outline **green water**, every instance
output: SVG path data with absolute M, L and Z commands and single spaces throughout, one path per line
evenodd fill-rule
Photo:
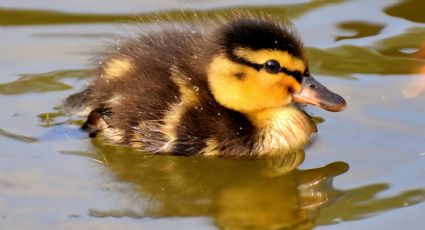
M 425 197 L 425 66 L 425 2 L 418 0 L 388 1 L 384 0 L 362 1 L 325 0 L 308 1 L 187 1 L 92 1 L 0 1 L 0 229 L 319 229 L 422 229 L 424 225 Z M 142 30 L 145 24 L 190 21 L 195 13 L 214 18 L 234 8 L 265 12 L 288 20 L 296 26 L 308 49 L 311 71 L 323 84 L 346 98 L 349 107 L 342 113 L 331 113 L 308 106 L 308 112 L 325 119 L 319 126 L 319 131 L 305 151 L 277 161 L 252 161 L 159 156 L 137 153 L 125 148 L 109 147 L 89 139 L 78 128 L 82 121 L 77 117 L 66 116 L 55 108 L 69 95 L 82 89 L 90 79 L 89 69 L 95 65 L 93 57 L 103 46 L 135 31 Z M 293 169 L 300 161 L 304 161 L 297 169 Z

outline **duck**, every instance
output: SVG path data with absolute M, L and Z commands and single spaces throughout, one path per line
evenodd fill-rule
M 317 129 L 309 114 L 304 111 L 301 105 L 311 104 L 333 112 L 342 111 L 347 106 L 344 99 L 321 84 L 311 75 L 301 39 L 293 27 L 269 16 L 233 15 L 203 26 L 173 26 L 148 30 L 127 40 L 104 55 L 93 72 L 94 78 L 86 88 L 66 100 L 67 104 L 78 104 L 86 113 L 85 121 L 82 127 L 91 138 L 99 138 L 110 145 L 127 146 L 147 153 L 187 156 L 196 155 L 216 157 L 259 158 L 270 156 L 280 156 L 303 149 Z

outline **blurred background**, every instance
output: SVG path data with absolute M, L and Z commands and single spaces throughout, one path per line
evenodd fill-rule
M 422 229 L 424 225 L 425 199 L 425 75 L 425 2 L 420 0 L 360 0 L 264 1 L 122 0 L 61 1 L 51 0 L 25 1 L 0 0 L 0 226 L 4 229 L 309 229 Z M 265 12 L 292 23 L 298 30 L 307 48 L 312 73 L 319 81 L 345 98 L 349 107 L 343 112 L 334 114 L 310 106 L 305 109 L 320 120 L 319 132 L 305 152 L 277 165 L 262 162 L 155 156 L 133 152 L 129 149 L 104 146 L 89 139 L 79 129 L 81 118 L 67 116 L 56 109 L 67 96 L 82 89 L 90 79 L 90 69 L 96 65 L 93 56 L 106 45 L 122 40 L 126 35 L 142 30 L 147 26 L 160 26 L 164 23 L 185 23 L 201 12 L 212 18 L 233 9 Z M 288 172 L 295 160 L 306 158 L 296 170 Z

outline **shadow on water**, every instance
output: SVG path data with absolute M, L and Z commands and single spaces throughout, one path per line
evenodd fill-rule
M 89 214 L 95 217 L 131 217 L 136 218 L 151 217 L 155 218 L 170 217 L 211 217 L 216 225 L 223 229 L 311 229 L 318 225 L 325 225 L 343 221 L 365 218 L 381 212 L 422 202 L 425 198 L 425 190 L 412 190 L 393 197 L 379 199 L 374 196 L 379 192 L 389 188 L 386 184 L 375 184 L 345 191 L 341 191 L 333 187 L 333 178 L 348 171 L 348 164 L 343 162 L 335 162 L 320 168 L 301 170 L 296 168 L 304 160 L 304 152 L 295 153 L 283 159 L 265 160 L 237 160 L 149 155 L 133 152 L 129 149 L 97 145 L 97 159 L 105 165 L 108 173 L 117 184 L 124 182 L 128 187 L 117 186 L 117 192 L 128 199 L 135 207 L 127 207 L 123 210 L 115 209 L 108 210 L 90 209 Z
M 382 30 L 385 26 L 386 25 L 373 23 L 362 21 L 346 21 L 348 22 L 343 22 L 338 24 L 338 27 L 344 30 L 354 31 L 356 33 L 355 34 L 347 36 L 336 36 L 334 41 L 338 41 L 348 39 L 352 39 L 361 38 L 378 35 Z
M 311 63 L 312 73 L 336 76 L 349 76 L 356 73 L 363 74 L 378 74 L 383 75 L 406 74 L 411 74 L 415 73 L 415 69 L 425 64 L 423 60 L 413 59 L 409 57 L 396 57 L 386 56 L 370 48 L 348 45 L 344 45 L 333 48 L 326 49 L 308 48 L 308 56 L 315 61 Z
M 70 78 L 79 79 L 90 77 L 89 71 L 85 70 L 61 70 L 47 73 L 39 74 L 21 74 L 17 80 L 10 82 L 0 84 L 0 94 L 9 95 L 13 95 L 31 93 L 41 93 L 53 91 L 59 91 L 72 89 L 73 87 L 67 84 L 62 82 L 61 80 Z
M 324 225 L 335 224 L 344 221 L 349 221 L 362 219 L 371 217 L 390 210 L 407 207 L 421 203 L 425 200 L 425 189 L 414 189 L 403 192 L 394 196 L 382 198 L 378 197 L 379 193 L 389 189 L 391 187 L 387 184 L 373 184 L 371 185 L 364 186 L 354 189 L 346 190 L 344 198 L 327 208 L 322 210 L 321 214 L 321 218 L 319 218 L 317 224 L 320 225 Z
M 421 0 L 403 0 L 396 4 L 385 9 L 384 12 L 391 16 L 403 18 L 414 22 L 424 23 L 425 21 L 425 16 L 424 12 L 425 6 L 425 1 Z
M 424 48 L 420 49 L 423 44 L 425 37 L 425 29 L 421 27 L 414 27 L 409 29 L 403 33 L 398 35 L 386 38 L 376 43 L 377 50 L 382 54 L 389 56 L 400 57 L 413 57 L 411 56 L 419 53 Z M 414 59 L 418 57 L 413 56 Z

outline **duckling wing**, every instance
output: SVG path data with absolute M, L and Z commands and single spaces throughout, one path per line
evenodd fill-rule
M 170 140 L 164 136 L 163 126 L 170 122 L 165 120 L 170 111 L 181 103 L 182 93 L 175 79 L 172 79 L 173 67 L 191 69 L 187 67 L 193 55 L 196 44 L 200 38 L 188 32 L 174 31 L 167 31 L 141 36 L 130 40 L 110 54 L 105 56 L 103 60 L 94 72 L 95 77 L 90 85 L 84 90 L 79 93 L 70 96 L 66 101 L 67 108 L 78 108 L 89 112 L 87 120 L 83 126 L 93 138 L 98 132 L 106 139 L 114 144 L 130 145 L 153 151 L 163 150 L 169 144 Z M 203 78 L 194 74 L 194 77 Z

